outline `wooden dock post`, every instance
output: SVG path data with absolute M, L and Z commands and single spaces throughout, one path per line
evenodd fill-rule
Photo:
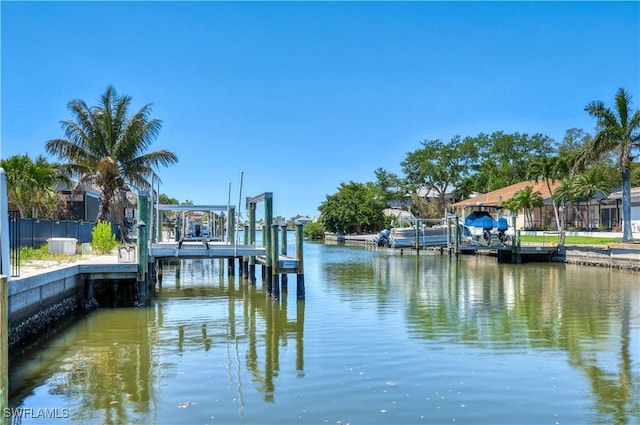
M 229 210 L 229 214 L 227 218 L 227 231 L 226 229 L 227 237 L 227 242 L 232 245 L 235 244 L 235 208 L 230 206 Z M 228 265 L 227 266 L 228 277 L 235 276 L 235 257 L 232 256 L 227 258 Z
M 252 202 L 248 202 L 249 220 L 249 245 L 255 245 L 256 241 L 256 221 L 255 223 L 256 215 L 256 204 Z M 250 256 L 249 259 L 248 271 L 250 283 L 255 285 L 256 281 L 255 269 L 256 265 L 256 260 L 255 256 Z
M 8 381 L 8 315 L 8 280 L 7 276 L 2 275 L 0 278 L 0 412 L 4 413 L 8 407 L 8 394 L 9 390 Z M 0 414 L 0 424 L 4 425 L 8 423 L 8 418 L 3 414 Z
M 297 299 L 300 300 L 305 299 L 305 287 L 304 276 L 303 253 L 303 223 L 296 223 L 296 259 L 298 260 L 297 281 Z
M 148 198 L 149 196 L 147 191 L 140 191 L 138 195 L 137 208 L 138 225 L 137 232 L 137 247 L 138 273 L 137 277 L 138 293 L 138 301 L 141 303 L 146 303 L 147 299 L 147 287 L 146 283 L 147 277 L 149 256 L 148 255 L 148 225 L 149 219 Z
M 263 241 L 265 248 L 265 264 L 263 276 L 267 283 L 267 295 L 271 295 L 272 287 L 272 280 L 271 278 L 273 266 L 273 250 L 278 248 L 277 247 L 273 247 L 271 237 L 271 226 L 273 222 L 273 201 L 272 197 L 265 194 L 264 203 L 265 201 L 265 220 L 263 228 L 264 232 Z
M 514 230 L 514 237 L 512 241 L 511 257 L 511 263 L 521 264 L 521 249 L 520 251 L 521 241 L 520 239 L 521 235 L 520 230 L 516 230 L 516 214 L 511 214 L 512 227 Z
M 281 226 L 281 255 L 286 257 L 287 253 L 287 244 L 288 242 L 287 237 L 288 233 L 287 232 L 287 228 L 286 224 L 283 226 Z M 288 292 L 288 278 L 286 273 L 282 273 L 281 278 L 282 292 Z
M 231 257 L 227 257 L 227 276 L 230 277 L 235 276 L 235 259 L 232 255 Z
M 521 253 L 521 230 L 516 230 L 515 235 L 515 243 L 513 247 L 512 248 L 512 263 L 519 264 L 523 263 L 522 262 Z
M 446 227 L 447 247 L 448 254 L 451 255 L 451 220 L 447 213 L 446 223 Z
M 461 238 L 459 224 L 459 218 L 457 215 L 455 218 L 455 226 L 454 230 L 455 240 L 455 255 L 458 256 L 460 251 L 460 240 Z
M 249 265 L 250 257 L 248 256 L 243 256 L 242 258 L 241 275 L 242 278 L 248 278 L 249 276 Z M 244 225 L 243 230 L 243 241 L 244 245 L 248 245 L 249 243 L 249 227 L 248 225 Z
M 271 224 L 272 229 L 271 234 L 271 242 L 272 250 L 271 248 L 272 264 L 271 268 L 272 272 L 271 276 L 272 286 L 272 291 L 271 295 L 274 300 L 279 300 L 280 296 L 280 285 L 278 265 L 279 258 L 278 247 L 278 224 Z

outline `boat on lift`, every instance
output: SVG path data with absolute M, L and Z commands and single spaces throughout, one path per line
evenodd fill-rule
M 410 219 L 400 220 L 396 226 L 392 225 L 391 229 L 385 229 L 372 239 L 373 243 L 379 246 L 384 246 L 392 248 L 401 248 L 416 247 L 416 240 L 420 248 L 446 246 L 449 239 L 453 239 L 453 234 L 448 235 L 448 232 L 453 232 L 454 228 L 448 228 L 444 219 L 418 219 L 413 217 Z M 463 239 L 467 239 L 471 237 L 470 231 L 464 226 L 460 225 L 460 231 Z
M 474 206 L 466 206 L 463 208 L 464 214 L 464 226 L 471 232 L 471 240 L 473 244 L 484 246 L 493 246 L 497 244 L 505 245 L 509 238 L 508 232 L 509 228 L 508 222 L 506 217 L 502 215 L 502 206 L 498 205 L 486 205 L 479 203 Z M 471 212 L 467 213 L 470 208 Z

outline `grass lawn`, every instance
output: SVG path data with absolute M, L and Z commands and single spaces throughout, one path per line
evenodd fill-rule
M 580 245 L 605 245 L 611 243 L 621 243 L 623 238 L 602 237 L 580 236 L 566 236 L 565 241 L 566 246 L 575 244 Z M 553 242 L 557 243 L 559 239 L 557 235 L 532 236 L 528 235 L 524 235 L 520 238 L 522 242 L 545 244 L 549 244 Z

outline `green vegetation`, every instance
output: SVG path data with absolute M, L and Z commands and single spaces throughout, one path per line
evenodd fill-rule
M 634 151 L 640 149 L 640 110 L 631 111 L 631 95 L 620 87 L 615 97 L 615 111 L 606 107 L 602 101 L 593 101 L 584 108 L 592 117 L 596 118 L 598 131 L 591 142 L 581 151 L 577 158 L 578 167 L 585 167 L 605 156 L 615 153 L 617 165 L 622 181 L 622 195 L 623 241 L 628 242 L 633 242 L 631 223 L 631 172 L 633 167 Z
M 108 222 L 99 220 L 92 231 L 92 239 L 91 246 L 94 251 L 100 254 L 106 254 L 112 251 L 119 244 L 115 236 L 112 232 L 111 224 Z
M 389 226 L 389 218 L 383 216 L 383 209 L 392 204 L 404 206 L 411 200 L 411 212 L 421 218 L 442 218 L 447 212 L 448 195 L 454 187 L 454 202 L 475 193 L 484 193 L 526 180 L 544 181 L 550 192 L 555 182 L 561 182 L 552 197 L 556 227 L 588 228 L 593 221 L 584 207 L 584 201 L 598 191 L 606 194 L 613 188 L 622 186 L 623 239 L 631 243 L 630 208 L 630 186 L 640 185 L 640 163 L 636 160 L 640 142 L 640 111 L 631 109 L 631 95 L 621 88 L 616 94 L 613 108 L 606 107 L 602 101 L 590 102 L 584 110 L 596 119 L 596 133 L 593 137 L 579 128 L 568 129 L 559 144 L 544 134 L 506 133 L 499 131 L 463 137 L 455 135 L 449 141 L 424 139 L 416 150 L 407 153 L 400 166 L 404 175 L 400 176 L 379 168 L 375 170 L 376 182 L 343 182 L 320 206 L 320 223 L 327 231 L 349 233 L 375 232 Z M 131 189 L 148 189 L 158 167 L 177 163 L 177 155 L 167 150 L 148 151 L 161 130 L 161 121 L 150 117 L 151 105 L 147 104 L 132 115 L 128 112 L 132 99 L 125 95 L 119 96 L 113 87 L 108 87 L 96 106 L 89 107 L 83 100 L 73 100 L 67 104 L 73 119 L 61 121 L 65 138 L 46 141 L 46 151 L 59 157 L 62 163 L 49 163 L 42 155 L 33 160 L 27 155 L 17 155 L 0 162 L 7 173 L 9 206 L 25 217 L 65 219 L 67 201 L 54 191 L 56 183 L 78 177 L 77 189 L 92 185 L 99 188 L 102 194 L 99 218 L 117 223 L 125 229 L 123 209 L 130 204 L 127 195 Z M 513 201 L 512 209 L 524 212 L 532 226 L 531 210 L 539 207 L 538 194 L 522 191 Z M 563 223 L 559 215 L 559 207 L 572 213 L 568 223 Z M 161 193 L 160 203 L 178 204 L 178 200 Z M 311 226 L 308 231 L 314 238 L 319 230 Z M 187 200 L 182 205 L 192 205 L 193 201 Z M 502 199 L 507 206 L 511 199 Z
M 586 201 L 599 191 L 605 195 L 613 189 L 622 186 L 622 209 L 624 241 L 632 241 L 630 218 L 630 185 L 640 185 L 640 165 L 635 155 L 640 147 L 640 111 L 631 111 L 631 96 L 622 88 L 615 97 L 615 110 L 606 108 L 602 101 L 590 102 L 584 110 L 597 119 L 597 131 L 594 137 L 580 129 L 572 128 L 567 130 L 562 141 L 557 143 L 546 135 L 496 132 L 464 137 L 457 135 L 447 142 L 438 139 L 422 141 L 420 148 L 407 154 L 401 165 L 404 176 L 399 176 L 380 168 L 375 170 L 376 182 L 341 184 L 336 194 L 327 196 L 327 200 L 321 204 L 321 219 L 329 231 L 342 232 L 376 231 L 380 217 L 360 211 L 365 204 L 371 207 L 373 199 L 382 200 L 388 205 L 395 200 L 395 205 L 406 207 L 410 198 L 411 212 L 419 218 L 442 218 L 447 212 L 446 203 L 463 200 L 473 193 L 485 193 L 524 181 L 543 181 L 552 195 L 552 204 L 556 228 L 587 228 L 598 224 L 585 208 Z M 511 210 L 525 213 L 529 228 L 535 225 L 531 211 L 541 207 L 541 194 L 530 189 L 518 192 L 514 199 L 501 199 L 503 205 L 511 205 Z M 563 216 L 569 223 L 562 222 L 559 212 L 561 207 L 572 214 Z M 345 199 L 351 190 L 360 195 L 351 202 Z M 376 187 L 378 192 L 362 195 L 367 187 Z M 454 187 L 453 199 L 446 198 Z
M 146 152 L 159 134 L 162 121 L 149 118 L 151 105 L 147 104 L 132 116 L 128 116 L 128 109 L 131 104 L 131 97 L 124 95 L 118 96 L 113 87 L 108 87 L 102 96 L 98 106 L 90 107 L 82 100 L 73 100 L 67 105 L 75 119 L 61 122 L 67 139 L 54 139 L 47 141 L 45 147 L 47 151 L 65 161 L 62 166 L 74 176 L 79 178 L 79 184 L 93 184 L 100 188 L 103 200 L 98 217 L 103 220 L 111 219 L 124 227 L 124 217 L 122 213 L 125 207 L 129 206 L 126 195 L 132 188 L 149 190 L 155 171 L 160 165 L 167 166 L 177 162 L 177 156 L 172 152 L 165 150 Z
M 20 247 L 20 263 L 24 264 L 31 261 L 63 261 L 69 259 L 69 256 L 61 253 L 53 254 L 49 253 L 48 244 L 43 244 L 40 248 L 36 249 L 29 247 Z
M 533 227 L 533 220 L 532 211 L 534 208 L 543 206 L 543 199 L 541 193 L 538 191 L 533 192 L 531 186 L 528 186 L 516 192 L 513 197 L 503 202 L 502 206 L 512 211 L 525 211 L 525 217 L 529 228 Z
M 364 184 L 352 182 L 347 184 L 341 183 L 337 194 L 326 196 L 326 200 L 319 207 L 322 222 L 328 231 L 346 233 L 376 232 L 384 227 L 384 218 L 383 211 L 387 204 L 385 195 L 380 187 L 370 182 Z
M 57 182 L 69 182 L 68 176 L 61 171 L 58 164 L 48 162 L 42 155 L 32 160 L 28 154 L 16 155 L 0 161 L 0 166 L 5 170 L 7 178 L 9 210 L 19 210 L 20 217 L 33 218 L 43 217 L 58 218 L 64 218 L 66 203 L 64 199 L 60 199 L 54 188 Z
M 303 228 L 303 233 L 306 238 L 313 240 L 318 240 L 322 239 L 325 231 L 325 227 L 321 223 L 317 222 L 308 222 Z

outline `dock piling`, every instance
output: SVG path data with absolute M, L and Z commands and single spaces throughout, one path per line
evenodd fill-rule
M 256 217 L 256 204 L 252 202 L 248 202 L 247 206 L 249 213 L 249 245 L 255 245 L 256 241 L 256 225 L 255 221 Z M 254 255 L 249 258 L 248 270 L 249 278 L 249 282 L 255 285 L 256 283 L 255 266 L 256 268 L 256 259 Z
M 248 256 L 243 256 L 242 258 L 241 277 L 246 278 L 250 277 L 249 276 L 249 265 L 250 257 Z M 243 230 L 243 241 L 244 245 L 248 245 L 249 243 L 249 225 L 244 225 Z
M 287 255 L 288 233 L 286 224 L 283 226 L 281 226 L 281 255 L 286 257 Z M 282 292 L 287 292 L 288 288 L 288 280 L 287 273 L 285 272 L 281 274 L 281 280 Z
M 140 191 L 138 195 L 137 210 L 138 223 L 137 230 L 137 247 L 138 273 L 137 277 L 138 295 L 138 302 L 142 304 L 146 303 L 148 299 L 147 291 L 148 265 L 150 258 L 148 250 L 149 246 L 149 227 L 146 223 L 150 223 L 148 201 L 149 203 L 149 194 L 145 191 Z
M 305 288 L 304 275 L 303 252 L 303 224 L 299 223 L 296 223 L 296 259 L 298 260 L 297 279 L 297 299 L 301 300 L 305 299 Z
M 279 261 L 278 246 L 278 224 L 271 224 L 271 257 L 272 255 L 271 264 L 272 262 L 271 269 L 272 270 L 271 277 L 272 284 L 271 286 L 272 291 L 271 295 L 274 300 L 278 300 L 280 297 L 280 289 L 278 259 Z

